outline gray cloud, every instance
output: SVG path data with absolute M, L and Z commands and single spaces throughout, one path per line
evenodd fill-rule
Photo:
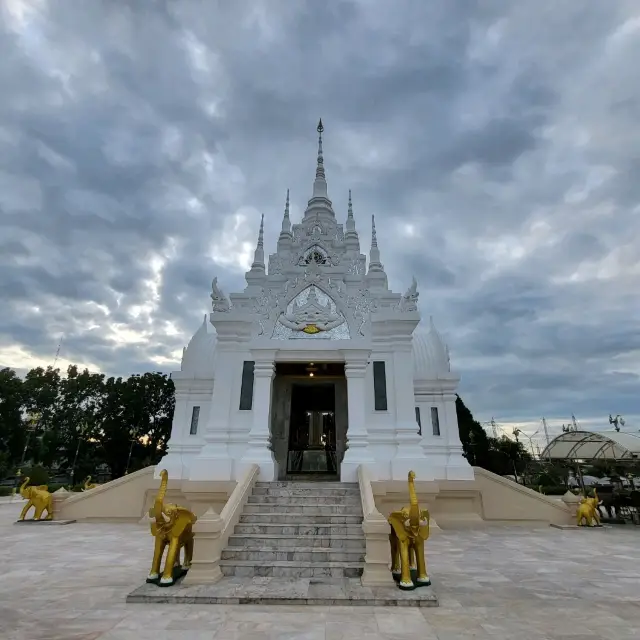
M 559 425 L 573 413 L 592 425 L 614 411 L 639 427 L 640 325 L 637 286 L 640 270 L 638 161 L 640 90 L 635 80 L 640 51 L 635 3 L 621 0 L 598 4 L 587 11 L 573 3 L 451 2 L 286 2 L 282 0 L 204 4 L 190 0 L 161 3 L 46 1 L 34 3 L 6 2 L 0 28 L 0 80 L 4 90 L 0 108 L 0 363 L 23 368 L 52 361 L 61 334 L 65 334 L 61 358 L 120 375 L 150 369 L 171 370 L 209 305 L 208 288 L 215 274 L 227 292 L 239 289 L 256 238 L 260 212 L 266 213 L 266 248 L 274 252 L 287 187 L 291 189 L 293 219 L 299 218 L 310 194 L 314 166 L 316 118 L 325 120 L 325 165 L 335 211 L 345 218 L 347 189 L 353 188 L 355 213 L 363 248 L 370 242 L 370 215 L 375 213 L 383 260 L 394 290 L 405 290 L 413 273 L 419 280 L 423 315 L 431 314 L 451 345 L 454 364 L 462 375 L 461 393 L 478 418 L 528 422 L 545 415 Z

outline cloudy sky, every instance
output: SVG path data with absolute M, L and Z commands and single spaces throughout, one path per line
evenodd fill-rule
M 122 0 L 3 0 L 0 31 L 0 365 L 24 368 L 52 363 L 60 338 L 64 336 L 58 364 L 76 363 L 111 374 L 177 369 L 181 350 L 208 310 L 210 282 L 215 274 L 226 291 L 240 290 L 252 255 L 261 211 L 265 214 L 267 249 L 274 251 L 287 188 L 291 188 L 292 218 L 298 221 L 311 193 L 315 163 L 317 118 L 325 123 L 325 162 L 330 196 L 339 217 L 345 218 L 349 187 L 363 247 L 369 247 L 369 216 L 375 213 L 382 256 L 393 289 L 405 290 L 413 272 L 419 281 L 422 314 L 432 315 L 451 347 L 453 365 L 462 375 L 461 394 L 478 419 L 535 425 L 544 414 L 556 433 L 573 412 L 583 426 L 605 428 L 609 412 L 624 415 L 630 428 L 640 429 L 640 304 L 638 296 L 640 273 L 640 4 L 635 0 L 584 3 L 552 0 L 331 0 L 211 0 L 126 1 Z

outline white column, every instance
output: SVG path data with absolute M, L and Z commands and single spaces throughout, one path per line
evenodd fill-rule
M 198 456 L 193 459 L 188 480 L 197 481 L 205 481 L 232 480 L 232 461 L 230 457 L 228 448 L 231 402 L 238 399 L 232 397 L 234 376 L 240 376 L 239 363 L 235 345 L 228 345 L 219 340 L 217 347 L 217 353 L 214 386 L 207 424 L 202 433 L 202 438 L 205 443 Z
M 411 337 L 407 340 L 399 340 L 393 344 L 393 354 L 394 370 L 393 385 L 395 394 L 396 424 L 395 428 L 396 452 L 391 462 L 391 479 L 396 480 L 407 480 L 408 471 L 412 470 L 416 473 L 418 480 L 433 480 L 433 472 L 428 466 L 422 446 L 415 415 L 415 402 L 413 372 L 413 367 L 411 353 Z
M 253 399 L 252 409 L 253 417 L 249 438 L 248 446 L 239 464 L 235 474 L 238 479 L 252 463 L 260 466 L 259 481 L 273 481 L 276 476 L 276 465 L 270 442 L 270 429 L 272 382 L 275 373 L 274 358 L 272 354 L 269 359 L 255 360 Z
M 368 433 L 366 425 L 366 394 L 365 379 L 369 357 L 369 351 L 345 354 L 345 376 L 347 380 L 348 410 L 347 448 L 340 469 L 341 482 L 358 482 L 357 467 L 363 464 L 373 464 L 374 460 L 368 448 L 369 442 Z

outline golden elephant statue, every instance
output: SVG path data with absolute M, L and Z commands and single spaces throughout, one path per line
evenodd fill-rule
M 599 503 L 599 499 L 597 495 L 597 491 L 594 489 L 593 497 L 583 497 L 578 506 L 576 514 L 576 522 L 578 526 L 601 526 L 600 515 L 598 507 Z
M 427 571 L 424 545 L 429 536 L 429 527 L 430 517 L 427 509 L 420 510 L 414 484 L 416 474 L 411 470 L 408 475 L 408 484 L 410 504 L 399 511 L 391 513 L 388 518 L 391 528 L 390 540 L 392 565 L 391 571 L 401 590 L 411 590 L 421 586 L 427 586 L 431 584 Z M 415 568 L 416 578 L 412 577 L 412 567 Z
M 87 491 L 97 487 L 100 484 L 95 483 L 91 483 L 92 475 L 88 475 L 84 481 L 84 485 L 83 486 L 82 491 Z
M 27 513 L 33 506 L 35 510 L 33 521 L 48 520 L 53 520 L 53 501 L 52 496 L 48 489 L 48 485 L 32 486 L 27 486 L 31 478 L 26 477 L 20 487 L 19 491 L 22 498 L 28 500 L 27 504 L 23 507 L 19 520 L 24 520 Z M 45 510 L 47 513 L 46 517 L 42 519 L 42 515 Z
M 161 470 L 161 484 L 153 506 L 149 510 L 149 516 L 155 520 L 151 523 L 151 533 L 155 539 L 155 544 L 151 570 L 146 581 L 161 586 L 171 586 L 188 571 L 192 561 L 194 538 L 192 527 L 198 519 L 191 511 L 177 504 L 164 504 L 168 481 L 168 474 L 167 470 Z M 168 544 L 168 549 L 163 572 L 160 578 L 161 564 L 164 552 Z M 184 549 L 184 562 L 180 565 L 180 553 Z

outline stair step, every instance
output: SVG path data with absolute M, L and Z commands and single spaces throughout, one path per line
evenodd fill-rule
M 343 483 L 338 481 L 328 482 L 292 481 L 279 481 L 271 482 L 257 481 L 254 486 L 257 488 L 313 488 L 314 490 L 317 488 L 333 488 L 354 489 L 359 490 L 359 483 Z
M 263 504 L 297 506 L 330 506 L 334 505 L 349 506 L 356 508 L 361 509 L 361 501 L 359 496 L 339 496 L 323 495 L 289 496 L 255 495 L 251 495 L 248 499 L 248 504 Z
M 252 496 L 266 496 L 294 498 L 306 497 L 310 499 L 320 497 L 336 497 L 337 501 L 345 497 L 354 498 L 360 501 L 360 494 L 358 489 L 312 487 L 297 487 L 282 488 L 254 487 Z
M 364 561 L 364 550 L 347 550 L 340 548 L 293 547 L 286 549 L 281 549 L 266 547 L 256 542 L 256 546 L 236 547 L 227 547 L 222 551 L 221 559 L 230 560 L 243 560 L 266 563 L 276 561 L 321 562 L 348 562 L 359 563 Z
M 279 503 L 277 506 L 278 512 L 301 515 L 318 516 L 342 515 L 346 516 L 351 515 L 358 515 L 362 518 L 362 510 L 361 505 L 327 504 L 312 505 L 306 504 L 287 504 Z M 252 514 L 273 513 L 275 504 L 266 504 L 246 503 L 244 510 L 244 514 Z
M 363 537 L 362 524 L 301 524 L 255 523 L 246 522 L 236 525 L 234 534 L 240 535 L 252 534 L 294 536 L 300 537 L 327 536 L 341 536 L 345 537 L 356 536 Z
M 228 548 L 252 549 L 256 547 L 269 548 L 285 551 L 296 548 L 300 548 L 301 544 L 305 547 L 311 547 L 328 551 L 334 550 L 353 551 L 365 552 L 365 541 L 361 530 L 360 535 L 344 536 L 321 536 L 313 535 L 302 538 L 273 534 L 233 534 L 229 537 Z
M 341 514 L 322 515 L 304 514 L 300 512 L 290 512 L 284 513 L 279 511 L 247 513 L 245 505 L 244 513 L 240 516 L 240 523 L 253 523 L 258 524 L 269 523 L 285 525 L 305 525 L 323 524 L 328 525 L 341 524 L 345 525 L 352 524 L 362 525 L 363 516 L 360 514 L 349 515 Z
M 227 560 L 221 559 L 219 565 L 224 576 L 253 577 L 259 576 L 266 577 L 306 578 L 327 577 L 339 578 L 344 577 L 356 578 L 362 575 L 362 563 L 336 562 L 325 562 L 321 563 L 310 562 L 274 561 L 263 564 L 257 561 L 245 560 Z

